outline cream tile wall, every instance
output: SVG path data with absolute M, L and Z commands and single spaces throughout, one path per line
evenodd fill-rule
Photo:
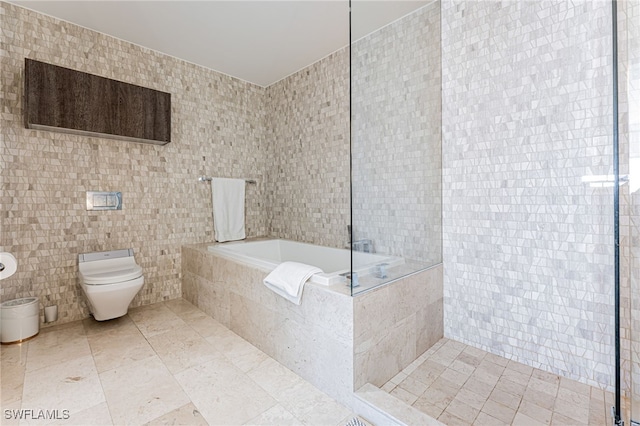
M 501 2 L 447 1 L 442 3 L 443 123 L 444 318 L 446 336 L 545 370 L 592 384 L 612 387 L 614 374 L 613 241 L 612 188 L 592 188 L 581 182 L 582 176 L 612 174 L 611 12 L 609 3 L 593 1 L 563 2 Z
M 351 77 L 352 85 L 352 164 L 353 230 L 355 240 L 364 238 L 373 240 L 376 251 L 415 260 L 423 265 L 432 265 L 442 261 L 441 113 L 440 2 L 432 2 L 415 12 L 354 43 L 352 47 Z M 355 26 L 363 16 L 358 5 L 354 3 L 352 17 Z
M 18 297 L 39 296 L 42 306 L 58 304 L 60 323 L 87 317 L 88 312 L 76 282 L 78 253 L 133 247 L 144 271 L 145 285 L 133 302 L 134 306 L 180 297 L 180 249 L 183 244 L 213 241 L 210 187 L 196 181 L 199 175 L 258 179 L 258 186 L 247 186 L 247 232 L 251 237 L 268 233 L 268 219 L 264 213 L 266 201 L 266 165 L 264 89 L 192 64 L 10 4 L 2 2 L 0 6 L 1 58 L 1 165 L 0 250 L 14 253 L 19 263 L 18 273 L 2 282 L 0 297 L 2 301 Z M 172 142 L 165 146 L 159 146 L 24 129 L 22 108 L 23 71 L 26 57 L 172 93 Z M 84 209 L 86 190 L 123 191 L 123 211 L 88 212 Z
M 349 54 L 347 49 L 342 49 L 306 68 L 268 87 L 266 97 L 267 111 L 266 142 L 270 148 L 268 154 L 268 178 L 273 184 L 269 193 L 269 219 L 272 234 L 278 237 L 327 246 L 343 248 L 348 239 L 347 226 L 350 222 L 349 205 Z M 345 34 L 345 45 L 349 35 Z

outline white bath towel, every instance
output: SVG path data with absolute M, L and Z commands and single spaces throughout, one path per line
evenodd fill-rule
M 295 304 L 300 305 L 304 285 L 309 278 L 314 274 L 323 272 L 320 268 L 302 263 L 292 262 L 283 262 L 274 269 L 263 281 L 268 288 Z
M 245 179 L 213 178 L 211 185 L 212 191 L 213 211 L 214 229 L 216 241 L 221 242 L 239 240 L 245 239 L 245 218 L 244 211 L 245 189 Z

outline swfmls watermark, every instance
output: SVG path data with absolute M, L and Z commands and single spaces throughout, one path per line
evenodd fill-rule
M 66 420 L 70 418 L 70 411 L 65 409 L 61 410 L 57 409 L 50 410 L 40 409 L 4 409 L 4 419 L 7 420 Z

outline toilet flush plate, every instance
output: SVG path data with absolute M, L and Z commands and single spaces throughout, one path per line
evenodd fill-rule
M 122 210 L 122 196 L 121 192 L 88 191 L 86 193 L 86 211 L 103 210 Z

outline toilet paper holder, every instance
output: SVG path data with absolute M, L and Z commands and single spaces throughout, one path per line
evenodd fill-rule
M 0 280 L 7 278 L 13 275 L 17 270 L 17 262 L 15 258 L 11 253 L 5 252 L 0 252 Z

